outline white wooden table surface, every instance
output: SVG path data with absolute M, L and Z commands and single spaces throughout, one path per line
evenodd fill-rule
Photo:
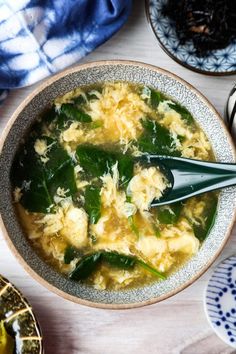
M 115 311 L 94 309 L 81 306 L 65 300 L 50 292 L 30 277 L 17 262 L 9 250 L 0 231 L 0 272 L 17 286 L 31 302 L 41 324 L 45 343 L 45 354 L 146 354 L 150 353 L 167 354 L 220 354 L 236 353 L 233 349 L 227 346 L 217 338 L 207 322 L 203 308 L 203 295 L 211 269 L 191 286 L 177 295 L 161 303 L 139 309 Z M 211 101 L 218 111 L 222 114 L 228 93 L 236 79 L 236 76 L 224 77 L 208 77 L 187 70 L 168 57 L 158 45 L 146 19 L 143 0 L 134 0 L 133 11 L 127 23 L 115 36 L 84 59 L 83 62 L 106 59 L 129 59 L 146 62 L 166 69 L 180 76 L 195 86 Z M 4 105 L 0 110 L 0 130 L 2 131 L 10 116 L 20 103 L 36 86 L 30 87 L 12 91 Z M 223 252 L 216 262 L 236 252 L 236 227 Z

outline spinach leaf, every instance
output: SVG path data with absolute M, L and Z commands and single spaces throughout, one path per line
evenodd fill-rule
M 149 119 L 147 119 L 141 122 L 144 128 L 144 131 L 138 140 L 138 148 L 143 152 L 147 152 L 147 153 L 163 155 L 180 156 L 180 152 L 176 149 L 176 145 L 174 139 L 170 134 L 169 130 L 162 126 L 158 123 Z
M 184 107 L 177 103 L 172 104 L 168 103 L 168 105 L 170 108 L 174 110 L 181 115 L 182 119 L 186 121 L 186 123 L 190 124 L 194 123 L 194 120 L 190 112 Z
M 105 173 L 106 173 L 110 172 L 111 168 L 115 162 L 114 157 L 113 155 L 103 150 L 91 145 L 79 145 L 77 148 L 76 153 L 79 160 L 79 163 L 85 172 L 87 174 L 91 177 L 97 177 L 101 176 Z
M 85 98 L 81 95 L 78 96 L 74 98 L 73 99 L 73 103 L 77 106 L 79 106 L 85 104 L 86 102 Z
M 53 177 L 47 182 L 50 195 L 53 196 L 55 195 L 57 190 L 59 187 L 64 189 L 66 197 L 71 196 L 72 196 L 77 192 L 77 188 L 75 178 L 74 167 L 71 160 L 65 164 L 60 167 L 55 173 Z
M 132 199 L 130 195 L 126 195 L 126 202 L 128 203 L 132 203 Z
M 141 260 L 139 259 L 136 260 L 136 261 L 140 266 L 154 275 L 164 280 L 165 278 L 166 280 L 166 276 L 162 273 L 161 273 L 154 268 L 149 265 Z
M 204 241 L 210 232 L 214 224 L 217 213 L 217 197 L 213 194 L 209 195 L 208 194 L 207 205 L 202 216 L 205 222 L 204 225 L 200 224 L 193 224 L 193 228 L 195 236 L 200 240 L 198 241 Z
M 152 108 L 156 109 L 158 106 L 160 102 L 162 102 L 167 99 L 164 94 L 163 94 L 160 92 L 156 91 L 152 89 L 151 88 L 151 93 L 150 100 Z
M 138 227 L 136 225 L 134 221 L 134 219 L 133 215 L 132 215 L 128 217 L 128 219 L 130 226 L 131 229 L 137 237 L 138 239 L 140 235 L 139 232 Z
M 153 228 L 155 235 L 157 238 L 161 237 L 161 234 L 160 229 L 156 226 L 157 225 L 153 223 Z
M 12 167 L 11 172 L 11 179 L 12 183 L 16 186 L 21 187 L 23 181 L 30 181 L 31 179 L 40 180 L 44 178 L 44 174 L 43 172 L 42 165 L 36 154 L 34 149 L 34 145 L 36 138 L 31 136 L 30 136 L 26 143 L 19 148 L 15 156 Z
M 39 138 L 46 141 L 48 147 L 47 158 L 48 156 L 48 161 L 42 165 L 42 166 L 45 171 L 47 179 L 49 179 L 53 178 L 56 173 L 64 166 L 68 164 L 71 160 L 70 156 L 67 153 L 63 148 L 59 146 L 57 140 L 51 138 L 46 136 L 43 136 Z
M 50 124 L 57 116 L 55 109 L 55 107 L 53 106 L 49 108 L 44 111 L 42 115 L 42 121 L 48 124 Z M 41 121 L 40 124 L 41 126 Z
M 11 173 L 11 178 L 13 185 L 18 187 L 22 189 L 22 193 L 23 195 L 20 202 L 28 211 L 33 212 L 40 212 L 45 213 L 49 212 L 53 203 L 52 198 L 49 193 L 48 188 L 46 181 L 46 174 L 43 167 L 43 164 L 38 157 L 34 149 L 35 138 L 30 137 L 27 142 L 18 152 L 15 157 L 12 168 Z
M 176 202 L 178 203 L 171 204 L 167 206 L 161 206 L 156 208 L 157 210 L 156 209 L 158 219 L 161 224 L 175 224 L 178 220 L 179 219 L 182 208 L 182 203 L 180 202 Z
M 70 262 L 76 258 L 82 257 L 82 252 L 74 247 L 70 245 L 68 246 L 67 246 L 64 252 L 64 263 L 66 264 L 70 264 Z
M 75 269 L 70 273 L 69 278 L 76 280 L 80 280 L 88 278 L 93 272 L 97 270 L 98 265 L 102 262 L 106 262 L 112 266 L 123 269 L 133 269 L 135 265 L 138 265 L 150 272 L 154 275 L 162 279 L 166 279 L 165 275 L 159 272 L 155 269 L 146 263 L 139 259 L 134 256 L 124 255 L 125 254 L 120 254 L 114 251 L 100 251 L 89 255 L 84 256 L 77 264 Z
M 77 189 L 75 180 L 74 169 L 72 162 L 70 157 L 64 149 L 58 145 L 57 141 L 47 137 L 47 144 L 51 144 L 51 147 L 47 155 L 49 160 L 43 166 L 45 169 L 48 187 L 51 196 L 54 196 L 58 188 L 59 187 L 64 189 L 66 196 L 74 195 L 76 193 Z
M 66 115 L 62 113 L 60 113 L 56 118 L 56 127 L 58 131 L 59 129 L 59 134 L 63 129 L 67 129 L 71 123 L 72 122 L 68 120 Z
M 45 126 L 45 124 L 48 128 L 48 129 L 52 131 L 52 133 L 56 133 L 55 132 L 54 128 L 58 126 L 59 116 L 56 110 L 54 105 L 50 106 L 52 107 L 45 109 L 40 116 L 40 119 L 35 122 L 31 129 L 31 134 L 39 136 L 43 134 L 43 129 Z M 53 123 L 52 125 L 50 124 Z
M 98 253 L 90 254 L 92 255 L 85 256 L 80 260 L 78 262 L 75 269 L 69 274 L 69 278 L 75 280 L 80 280 L 88 278 L 92 273 L 96 270 L 101 258 L 101 252 L 96 252 Z
M 89 92 L 88 91 L 87 96 L 88 101 L 92 100 L 96 100 L 99 99 L 97 95 L 91 92 Z
M 112 251 L 114 252 L 102 252 L 101 255 L 101 259 L 111 265 L 122 269 L 129 269 L 133 268 L 136 262 L 135 258 L 133 256 L 129 256 L 117 253 L 118 252 Z
M 81 110 L 73 105 L 74 104 L 66 103 L 61 105 L 61 113 L 65 115 L 69 120 L 81 122 L 92 122 L 92 120 L 91 116 Z
M 133 176 L 133 171 L 134 163 L 133 159 L 129 156 L 121 154 L 106 151 L 91 145 L 79 145 L 77 148 L 76 153 L 79 160 L 79 163 L 87 175 L 91 177 L 98 177 L 110 172 L 113 165 L 118 161 L 118 167 L 120 183 L 120 187 L 126 187 L 130 180 Z
M 100 188 L 93 186 L 87 186 L 85 190 L 85 203 L 84 207 L 86 212 L 88 213 L 91 225 L 92 224 L 96 224 L 98 221 L 101 215 L 101 205 Z
M 37 137 L 30 137 L 23 147 L 22 146 L 15 158 L 11 172 L 11 179 L 14 185 L 21 188 L 23 195 L 20 201 L 23 206 L 30 212 L 38 212 L 47 213 L 52 211 L 54 194 L 55 194 L 58 187 L 64 188 L 68 195 L 72 195 L 77 191 L 74 174 L 74 169 L 70 158 L 64 149 L 61 148 L 56 141 L 48 137 L 39 137 L 47 142 L 48 149 L 47 156 L 49 161 L 42 162 L 39 155 L 35 152 L 34 145 Z
M 66 264 L 70 264 L 70 263 L 77 255 L 77 251 L 73 246 L 69 246 L 65 249 L 64 256 L 64 263 Z
M 119 173 L 120 187 L 124 187 L 126 188 L 129 182 L 132 178 L 133 176 L 134 162 L 132 158 L 130 156 L 121 154 L 115 156 L 118 162 L 118 169 Z
M 22 192 L 23 195 L 20 201 L 24 208 L 30 212 L 47 213 L 48 213 L 52 212 L 53 204 L 53 200 L 50 194 L 49 193 L 45 178 L 41 180 L 39 178 L 39 180 L 35 180 L 25 181 L 25 185 L 23 185 Z M 27 184 L 29 184 L 29 187 L 27 187 Z
M 155 109 L 158 108 L 159 103 L 164 101 L 168 99 L 164 94 L 160 92 L 150 88 L 146 86 L 144 86 L 142 90 L 142 94 L 146 96 L 149 104 L 151 105 L 151 107 Z
M 100 98 L 95 94 L 95 91 L 100 92 L 98 93 L 102 94 L 102 88 L 99 86 L 94 86 L 92 89 L 87 91 L 86 94 L 86 96 L 89 102 L 91 100 L 96 100 Z
M 94 121 L 90 123 L 89 128 L 91 129 L 95 129 L 99 128 L 103 126 L 103 122 L 100 120 L 96 120 L 98 121 Z

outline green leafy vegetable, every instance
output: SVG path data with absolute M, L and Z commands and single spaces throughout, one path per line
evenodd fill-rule
M 77 192 L 77 188 L 75 180 L 74 167 L 72 163 L 72 161 L 68 161 L 65 165 L 61 166 L 54 175 L 52 179 L 48 180 L 47 185 L 48 183 L 48 189 L 51 196 L 55 195 L 58 188 L 59 187 L 64 189 L 66 197 L 71 196 L 72 196 Z
M 132 158 L 130 156 L 121 154 L 115 156 L 118 162 L 118 169 L 119 173 L 120 187 L 126 187 L 133 176 L 134 163 Z
M 90 276 L 93 272 L 97 270 L 98 265 L 102 262 L 105 262 L 112 266 L 123 269 L 132 269 L 135 265 L 139 265 L 143 268 L 162 279 L 165 279 L 165 276 L 161 273 L 141 260 L 133 256 L 131 256 L 120 254 L 114 251 L 108 252 L 110 251 L 100 251 L 83 257 L 77 264 L 75 269 L 71 272 L 69 276 L 71 279 L 78 280 L 85 279 Z
M 86 92 L 86 96 L 89 102 L 91 100 L 96 100 L 100 98 L 96 95 L 95 91 L 96 92 L 97 92 L 101 94 L 102 92 L 102 88 L 100 86 L 97 86 L 93 87 L 93 89 Z
M 43 122 L 50 124 L 56 117 L 57 115 L 55 109 L 55 108 L 53 105 L 52 107 L 47 109 L 43 112 L 42 117 Z M 40 125 L 41 127 L 41 123 L 40 121 Z
M 98 177 L 103 175 L 103 174 L 111 172 L 112 167 L 118 160 L 118 167 L 120 182 L 120 186 L 126 186 L 132 177 L 133 175 L 133 168 L 134 164 L 133 159 L 129 156 L 121 154 L 110 152 L 103 150 L 91 145 L 79 145 L 76 151 L 79 162 L 85 173 L 91 177 Z
M 116 252 L 102 252 L 101 255 L 102 260 L 107 262 L 109 264 L 118 268 L 125 269 L 130 269 L 134 267 L 136 261 L 134 257 L 125 255 L 119 254 Z
M 89 92 L 87 94 L 87 98 L 90 102 L 90 100 L 96 100 L 100 98 L 94 93 L 90 92 Z
M 158 107 L 159 103 L 164 101 L 165 99 L 166 101 L 166 98 L 162 93 L 151 89 L 151 94 L 150 99 L 151 105 L 154 109 Z
M 133 215 L 132 215 L 128 217 L 128 219 L 131 229 L 137 237 L 138 239 L 140 235 L 139 232 L 138 227 L 136 225 L 134 221 L 134 219 Z
M 73 99 L 74 104 L 77 106 L 79 106 L 85 104 L 86 102 L 85 97 L 84 99 L 83 95 L 80 95 L 74 98 Z
M 179 219 L 182 208 L 182 203 L 180 202 L 176 202 L 178 203 L 171 204 L 167 206 L 163 206 L 157 207 L 157 210 L 156 210 L 159 222 L 162 224 L 175 224 L 178 220 Z
M 68 246 L 65 250 L 64 255 L 64 263 L 66 264 L 70 264 L 71 261 L 78 255 L 78 251 L 72 246 Z
M 146 263 L 141 260 L 137 259 L 136 261 L 140 266 L 154 275 L 164 280 L 165 279 L 166 279 L 165 275 L 161 273 Z
M 14 185 L 21 188 L 23 195 L 20 201 L 23 206 L 30 212 L 38 212 L 47 213 L 52 211 L 53 205 L 53 198 L 58 187 L 64 188 L 67 196 L 72 195 L 77 191 L 74 174 L 74 170 L 71 159 L 64 149 L 59 146 L 56 140 L 46 137 L 39 137 L 46 141 L 48 148 L 46 162 L 41 161 L 40 156 L 35 151 L 34 146 L 36 139 L 31 137 L 20 150 L 15 159 L 11 173 L 11 178 Z
M 69 120 L 73 120 L 81 122 L 92 122 L 92 120 L 91 116 L 81 110 L 73 105 L 74 104 L 66 103 L 61 105 L 61 113 L 65 115 Z
M 92 177 L 97 177 L 101 176 L 105 173 L 108 173 L 115 162 L 112 154 L 109 153 L 94 146 L 90 145 L 79 145 L 77 148 L 76 153 L 79 159 L 80 166 L 81 166 L 86 173 Z
M 96 235 L 92 234 L 89 235 L 89 236 L 93 245 L 94 244 L 97 242 L 97 239 Z
M 186 123 L 191 124 L 195 121 L 194 120 L 192 116 L 188 110 L 184 107 L 177 103 L 171 104 L 172 103 L 168 103 L 168 106 L 172 109 L 174 110 L 181 115 L 182 119 L 186 121 Z
M 169 130 L 162 126 L 158 123 L 152 120 L 148 119 L 141 122 L 144 128 L 144 131 L 138 140 L 138 146 L 141 151 L 153 154 L 167 155 L 176 156 L 180 156 L 180 152 L 176 149 L 176 145 L 174 139 L 170 134 Z
M 61 130 L 66 129 L 68 128 L 71 123 L 71 121 L 68 121 L 67 116 L 65 114 L 61 113 L 56 117 L 56 119 L 55 124 L 56 122 L 56 127 L 59 131 L 60 134 Z
M 4 325 L 4 321 L 0 321 L 0 353 L 3 354 L 13 354 L 14 350 L 14 340 L 7 332 Z
M 142 94 L 146 96 L 148 100 L 148 101 L 152 107 L 152 108 L 156 109 L 158 107 L 159 103 L 165 101 L 163 100 L 167 100 L 166 96 L 160 92 L 157 91 L 150 88 L 146 86 L 144 86 L 142 90 Z
M 43 167 L 43 163 L 41 162 L 34 149 L 35 138 L 30 138 L 23 148 L 21 148 L 16 156 L 12 169 L 11 174 L 11 178 L 14 185 L 15 186 L 22 188 L 23 195 L 20 201 L 23 206 L 29 211 L 47 213 L 53 202 L 48 190 L 48 187 L 46 181 L 46 172 Z
M 159 228 L 154 224 L 153 223 L 153 227 L 155 235 L 157 238 L 161 237 L 161 233 Z
M 97 252 L 88 256 L 84 256 L 77 264 L 75 269 L 70 273 L 69 277 L 74 280 L 80 280 L 88 278 L 97 268 L 98 265 L 101 257 L 101 252 Z
M 193 224 L 193 228 L 195 236 L 201 241 L 204 241 L 208 235 L 212 228 L 215 222 L 215 220 L 217 213 L 217 198 L 214 194 L 213 194 L 208 195 L 208 196 L 206 209 L 205 207 L 202 217 L 204 221 L 204 224 Z
M 126 198 L 127 203 L 132 203 L 132 199 L 130 195 L 127 195 Z
M 186 140 L 186 137 L 185 136 L 177 135 L 177 138 L 181 144 L 182 143 Z
M 23 184 L 22 192 L 23 194 L 21 199 L 20 202 L 24 207 L 24 208 L 30 212 L 46 213 L 53 212 L 53 200 L 50 194 L 49 193 L 45 178 L 41 180 L 39 179 L 34 179 L 36 180 L 25 181 L 25 184 Z
M 87 186 L 85 190 L 85 203 L 84 207 L 89 216 L 90 222 L 90 223 L 95 224 L 97 223 L 101 215 L 101 205 L 100 188 L 93 186 Z
M 99 120 L 96 121 L 92 122 L 91 121 L 90 127 L 91 129 L 95 129 L 99 128 L 103 126 L 103 122 Z
M 51 138 L 46 136 L 42 136 L 41 138 L 40 136 L 40 140 L 44 140 L 47 144 L 48 150 L 47 154 L 48 160 L 47 162 L 43 163 L 43 168 L 46 174 L 47 179 L 50 179 L 54 177 L 54 176 L 58 171 L 60 169 L 64 166 L 68 164 L 71 160 L 70 156 L 67 153 L 63 148 L 59 146 L 57 140 Z M 36 153 L 36 158 L 38 158 L 37 154 Z

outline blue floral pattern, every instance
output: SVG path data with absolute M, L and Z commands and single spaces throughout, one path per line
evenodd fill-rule
M 0 88 L 3 89 L 15 88 L 29 85 L 50 75 L 76 62 L 112 36 L 124 23 L 128 17 L 131 7 L 131 0 L 19 0 L 15 1 L 9 0 L 0 0 Z
M 236 256 L 232 256 L 221 263 L 214 271 L 208 283 L 205 299 L 205 306 L 208 318 L 213 328 L 218 335 L 223 340 L 228 344 L 236 348 Z
M 188 68 L 206 73 L 219 74 L 236 73 L 236 42 L 231 44 L 227 48 L 219 50 L 215 50 L 212 54 L 205 58 L 199 58 L 194 53 L 194 48 L 191 42 L 181 45 L 179 42 L 175 29 L 168 18 L 162 15 L 162 9 L 167 0 L 152 0 L 147 2 L 149 16 L 152 28 L 159 41 L 168 53 L 177 61 L 181 63 Z

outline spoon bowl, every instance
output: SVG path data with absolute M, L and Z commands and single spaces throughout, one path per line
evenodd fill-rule
M 169 183 L 168 187 L 165 190 L 163 196 L 159 199 L 152 202 L 150 207 L 154 207 L 174 203 L 197 195 L 231 186 L 236 185 L 236 164 L 224 163 L 219 163 L 175 157 L 168 156 L 150 155 L 146 154 L 139 158 L 140 162 L 159 167 L 166 177 Z

